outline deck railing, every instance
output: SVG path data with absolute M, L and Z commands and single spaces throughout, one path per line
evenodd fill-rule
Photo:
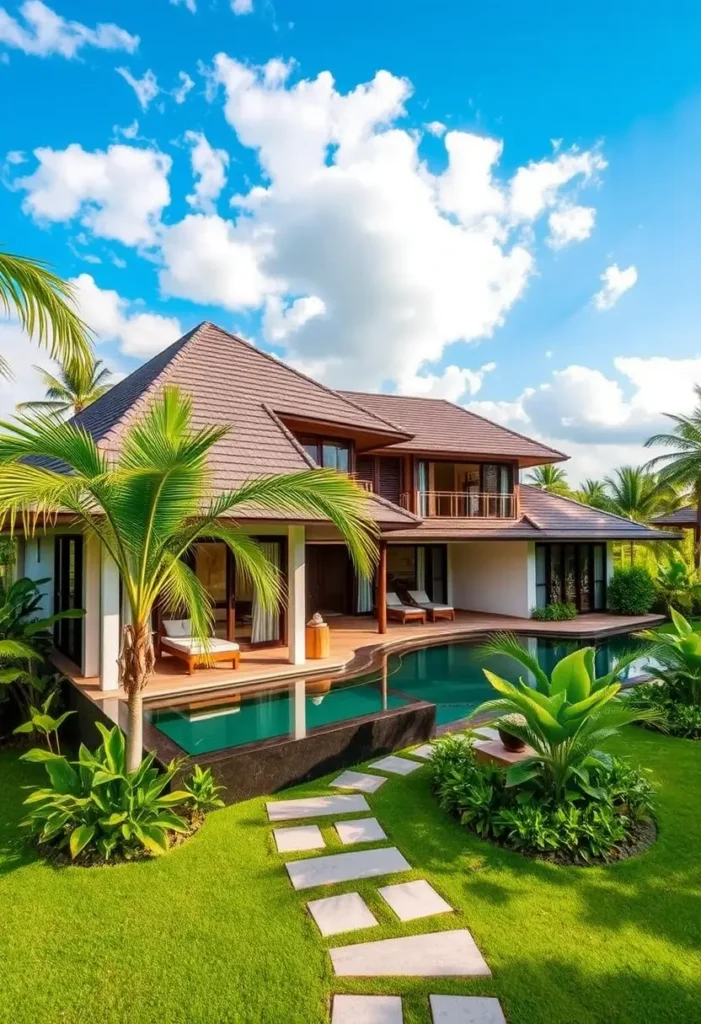
M 448 491 L 418 491 L 415 495 L 405 492 L 401 497 L 401 505 L 408 509 L 414 509 L 417 515 L 423 518 L 513 518 L 515 514 L 514 494 L 452 492 Z
M 365 479 L 361 479 L 351 474 L 352 478 L 357 485 L 362 489 L 369 492 L 374 492 L 373 482 Z

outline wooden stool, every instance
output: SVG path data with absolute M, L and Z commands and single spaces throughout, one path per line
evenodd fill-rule
M 314 660 L 328 658 L 330 655 L 330 633 L 329 626 L 325 623 L 307 625 L 305 631 L 305 652 L 307 660 Z

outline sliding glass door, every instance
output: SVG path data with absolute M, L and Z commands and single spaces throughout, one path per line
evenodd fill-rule
M 563 544 L 536 544 L 536 598 L 538 608 L 548 604 L 563 602 L 574 604 L 579 612 L 583 613 L 606 610 L 606 546 L 602 543 L 567 543 Z
M 83 608 L 83 535 L 64 535 L 55 538 L 54 551 L 54 613 Z M 57 622 L 54 626 L 54 646 L 82 670 L 83 642 L 83 618 L 72 618 Z

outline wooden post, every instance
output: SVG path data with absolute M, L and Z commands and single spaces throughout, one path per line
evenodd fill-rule
M 378 633 L 383 634 L 387 632 L 387 541 L 382 538 L 379 542 L 378 578 L 377 593 L 377 603 Z

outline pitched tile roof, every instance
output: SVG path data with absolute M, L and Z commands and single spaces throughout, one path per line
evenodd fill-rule
M 654 525 L 674 527 L 695 527 L 697 523 L 697 510 L 695 506 L 691 505 L 680 508 L 673 512 L 655 518 L 651 521 Z
M 618 540 L 640 542 L 679 538 L 679 534 L 651 529 L 633 521 L 592 508 L 572 499 L 549 493 L 528 485 L 520 484 L 520 518 L 515 520 L 485 519 L 426 519 L 420 526 L 394 532 L 391 540 L 476 540 L 480 539 L 501 540 L 523 540 L 544 541 L 571 540 L 575 541 Z
M 453 454 L 482 456 L 487 455 L 517 459 L 523 467 L 564 460 L 569 457 L 550 447 L 490 421 L 446 400 L 381 394 L 341 392 L 345 396 L 353 399 L 375 414 L 388 418 L 405 428 L 413 436 L 392 446 L 392 451 Z

